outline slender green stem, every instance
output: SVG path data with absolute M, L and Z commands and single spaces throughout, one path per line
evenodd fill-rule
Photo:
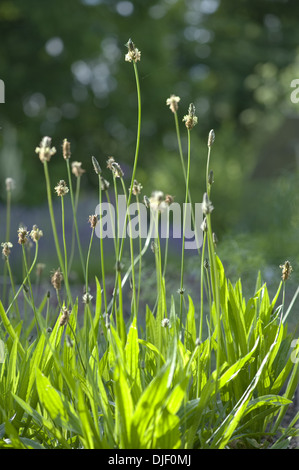
M 100 245 L 101 263 L 102 283 L 102 284 L 104 299 L 105 314 L 107 315 L 107 295 L 106 290 L 105 269 L 104 253 L 103 240 L 103 228 L 101 220 L 100 223 Z M 101 177 L 99 174 L 99 212 L 101 215 L 102 209 L 102 196 L 101 181 Z M 109 197 L 108 191 L 106 191 L 106 193 Z
M 204 232 L 204 236 L 202 248 L 201 270 L 201 292 L 200 290 L 201 300 L 200 318 L 199 329 L 199 336 L 198 336 L 200 341 L 202 340 L 202 336 L 203 316 L 203 307 L 204 287 L 204 268 L 205 254 L 206 236 L 206 232 Z
M 137 312 L 139 309 L 140 292 L 141 286 L 142 266 L 142 247 L 141 228 L 141 227 L 140 206 L 138 194 L 136 194 L 136 198 L 138 210 L 138 214 L 139 234 L 139 263 L 138 280 L 137 299 Z M 133 262 L 132 267 L 133 269 L 134 263 L 134 262 Z
M 190 131 L 191 130 L 187 129 L 188 135 L 188 149 L 187 168 L 186 181 L 185 204 L 183 218 L 183 224 L 182 243 L 181 266 L 181 275 L 180 288 L 181 292 L 183 292 L 184 284 L 184 265 L 185 243 L 185 235 L 186 221 L 186 217 L 189 189 L 190 168 L 191 152 L 191 146 Z M 183 297 L 183 296 L 181 293 L 180 298 L 180 322 L 182 326 Z
M 29 286 L 30 293 L 34 315 L 35 320 L 36 324 L 37 332 L 39 331 L 39 327 L 38 318 L 36 310 L 34 298 L 31 281 L 30 278 L 30 273 L 28 269 L 27 259 L 26 256 L 26 252 L 24 244 L 22 244 L 22 248 L 24 263 L 26 274 L 27 279 Z M 37 241 L 36 244 L 38 243 Z
M 65 226 L 65 213 L 64 202 L 64 198 L 63 196 L 59 199 L 61 199 L 61 215 L 62 231 L 63 239 L 64 257 L 64 271 L 66 274 L 66 276 L 68 272 L 67 253 L 66 241 Z
M 12 289 L 14 298 L 16 298 L 16 293 L 14 281 L 10 265 L 8 256 L 6 259 L 6 261 L 7 267 L 10 279 Z M 21 322 L 21 318 L 18 303 L 16 299 L 15 304 L 15 306 L 19 322 L 20 320 Z
M 56 225 L 53 208 L 50 180 L 47 161 L 44 161 L 44 169 L 46 182 L 47 192 L 48 204 L 51 222 L 54 239 L 57 254 L 59 262 L 64 278 L 65 285 L 67 292 L 68 300 L 73 306 L 73 303 L 69 285 L 67 272 L 65 272 L 64 265 L 59 243 L 57 232 Z
M 80 186 L 80 176 L 77 177 L 76 199 L 75 201 L 74 199 L 71 175 L 69 159 L 66 159 L 67 168 L 69 185 L 71 200 L 72 207 L 73 211 L 74 222 L 77 241 L 80 257 L 82 267 L 83 275 L 84 277 L 85 272 L 85 268 L 84 261 L 81 244 L 79 234 L 77 220 L 77 210 L 78 198 Z
M 92 230 L 89 245 L 87 255 L 86 265 L 85 278 L 85 289 L 87 295 L 88 293 L 89 288 L 88 283 L 88 277 L 89 263 L 91 250 L 94 234 L 95 229 L 93 226 Z
M 136 289 L 135 275 L 134 262 L 134 250 L 132 232 L 131 219 L 129 214 L 128 213 L 129 224 L 129 228 L 130 234 L 129 232 L 130 246 L 131 263 L 132 269 L 132 282 L 133 300 L 134 316 L 137 316 L 137 310 Z M 122 185 L 125 197 L 126 197 L 126 202 L 127 200 L 126 190 L 123 178 L 121 178 Z M 129 205 L 127 202 L 127 210 L 129 209 Z
M 38 255 L 38 241 L 36 244 L 35 254 L 34 259 L 31 266 L 29 270 L 27 270 L 26 274 L 23 281 L 20 286 L 17 292 L 9 306 L 7 310 L 6 309 L 6 314 L 8 314 L 13 305 L 24 286 L 36 263 Z
M 6 242 L 9 242 L 10 236 L 10 229 L 11 209 L 11 192 L 9 189 L 7 192 L 6 217 Z M 7 281 L 7 267 L 8 267 L 5 262 L 4 266 L 3 279 L 3 291 L 2 302 L 4 306 L 6 301 Z

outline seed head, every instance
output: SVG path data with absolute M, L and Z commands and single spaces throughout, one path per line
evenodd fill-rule
M 207 193 L 204 193 L 202 205 L 202 211 L 204 215 L 210 214 L 213 210 L 214 208 L 211 202 L 208 197 Z
M 64 180 L 60 180 L 56 187 L 54 188 L 58 196 L 62 197 L 66 195 L 69 191 L 69 188 L 67 186 L 65 181 Z
M 136 63 L 138 62 L 136 61 L 140 61 L 141 56 L 141 52 L 136 48 L 132 40 L 130 39 L 129 39 L 126 45 L 128 48 L 128 52 L 125 56 L 125 61 L 132 62 L 132 61 Z
M 52 139 L 50 137 L 46 136 L 45 136 L 40 143 L 40 147 L 36 147 L 35 152 L 39 154 L 40 161 L 44 163 L 45 161 L 49 162 L 51 158 L 56 152 L 56 148 L 51 146 Z
M 89 221 L 91 228 L 95 229 L 94 228 L 96 227 L 98 220 L 98 216 L 96 215 L 90 215 L 89 217 Z
M 2 252 L 3 256 L 7 259 L 10 254 L 11 250 L 9 249 L 13 247 L 13 244 L 10 242 L 3 242 L 2 244 L 1 242 Z
M 25 227 L 19 227 L 18 232 L 18 243 L 22 245 L 27 243 L 28 241 L 28 239 L 29 233 Z
M 6 191 L 9 192 L 10 192 L 14 190 L 16 186 L 15 180 L 12 178 L 8 177 L 8 179 L 7 177 L 5 181 L 6 187 Z
M 61 288 L 61 283 L 63 279 L 63 276 L 60 270 L 60 268 L 58 268 L 53 274 L 51 278 L 51 282 L 55 290 L 60 290 Z
M 68 322 L 70 317 L 71 311 L 69 311 L 66 307 L 62 307 L 60 314 L 61 313 L 59 324 L 61 326 L 67 325 Z
M 64 139 L 62 147 L 63 153 L 63 157 L 66 161 L 67 160 L 71 158 L 71 147 L 70 142 L 66 139 Z
M 77 178 L 82 176 L 82 175 L 87 171 L 81 168 L 82 164 L 82 162 L 75 161 L 73 162 L 72 163 L 72 172 Z
M 94 156 L 90 157 L 92 158 L 92 162 L 94 169 L 95 173 L 98 175 L 100 175 L 102 172 L 101 168 L 97 160 Z
M 170 107 L 170 110 L 174 113 L 176 113 L 178 109 L 178 104 L 180 100 L 180 97 L 176 96 L 172 94 L 166 101 L 166 105 Z
M 288 280 L 293 270 L 293 269 L 289 261 L 284 261 L 286 262 L 282 265 L 280 265 L 280 267 L 282 270 L 282 277 L 283 281 L 284 281 Z
M 30 236 L 32 240 L 36 243 L 43 235 L 42 229 L 41 231 L 37 226 L 38 225 L 33 225 L 32 231 L 30 232 Z
M 208 147 L 211 147 L 213 144 L 215 140 L 215 133 L 213 129 L 211 129 L 209 133 L 208 140 Z
M 198 119 L 195 115 L 195 107 L 193 103 L 191 103 L 189 107 L 188 114 L 183 117 L 183 122 L 185 122 L 186 128 L 190 130 L 197 124 L 198 120 Z

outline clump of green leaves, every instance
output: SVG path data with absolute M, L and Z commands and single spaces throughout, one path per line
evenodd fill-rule
M 79 184 L 74 197 L 69 163 L 70 149 L 68 144 L 66 163 L 70 190 L 61 194 L 61 220 L 63 231 L 63 249 L 60 248 L 54 215 L 48 162 L 54 153 L 50 138 L 44 138 L 38 150 L 44 167 L 50 215 L 60 271 L 65 283 L 65 293 L 60 294 L 60 282 L 57 288 L 57 310 L 50 313 L 47 293 L 39 305 L 35 300 L 30 278 L 37 258 L 39 236 L 36 240 L 36 256 L 29 267 L 24 249 L 25 278 L 17 293 L 12 285 L 13 297 L 8 309 L 0 302 L 1 329 L 0 400 L 0 448 L 95 449 L 174 449 L 287 447 L 291 437 L 296 435 L 295 425 L 299 414 L 285 427 L 282 419 L 293 399 L 299 376 L 299 368 L 297 359 L 298 345 L 292 348 L 294 337 L 288 332 L 285 309 L 286 267 L 274 298 L 270 300 L 268 289 L 259 276 L 253 296 L 247 301 L 243 295 L 241 279 L 234 285 L 228 280 L 217 252 L 216 238 L 212 228 L 213 205 L 210 198 L 213 180 L 210 169 L 210 156 L 216 135 L 211 131 L 208 138 L 207 179 L 203 199 L 205 222 L 203 226 L 203 245 L 198 254 L 201 294 L 200 305 L 195 305 L 185 290 L 184 244 L 181 256 L 181 279 L 178 304 L 177 293 L 168 295 L 166 287 L 167 244 L 163 260 L 158 230 L 152 244 L 157 282 L 156 302 L 154 308 L 146 307 L 144 329 L 140 325 L 139 302 L 143 256 L 150 244 L 151 236 L 147 237 L 143 247 L 140 239 L 136 248 L 130 238 L 130 267 L 123 274 L 122 267 L 124 244 L 114 237 L 115 261 L 114 289 L 110 299 L 106 288 L 104 239 L 100 239 L 100 265 L 101 279 L 95 278 L 96 288 L 95 302 L 89 291 L 89 261 L 97 219 L 96 214 L 89 217 L 92 230 L 86 260 L 84 261 L 76 218 Z M 68 280 L 69 264 L 67 242 L 64 227 L 64 198 L 70 192 L 75 223 L 72 242 L 76 239 L 85 281 L 83 322 L 78 320 L 79 299 L 74 300 Z M 136 80 L 138 100 L 138 131 L 130 190 L 126 190 L 122 172 L 110 156 L 115 201 L 121 187 L 129 207 L 136 182 L 135 178 L 140 144 L 141 104 L 137 65 L 141 53 L 130 40 L 128 46 Z M 183 174 L 185 179 L 185 202 L 191 201 L 189 185 L 191 150 L 190 118 L 195 125 L 194 105 L 190 106 L 187 122 L 188 144 L 187 169 L 181 147 L 177 112 L 179 99 L 171 109 L 174 114 Z M 21 318 L 18 302 L 19 293 L 28 282 L 29 289 L 24 295 L 27 304 L 35 315 L 29 323 Z M 109 186 L 103 178 L 101 167 L 93 156 L 92 162 L 99 179 L 99 205 L 103 203 L 103 194 L 109 202 Z M 131 315 L 127 322 L 124 318 L 123 287 L 131 277 Z M 29 343 L 28 336 L 33 333 L 34 340 Z M 138 204 L 140 185 L 135 195 Z M 208 298 L 204 304 L 204 289 Z M 5 245 L 7 259 L 9 245 Z M 282 292 L 282 304 L 278 303 Z

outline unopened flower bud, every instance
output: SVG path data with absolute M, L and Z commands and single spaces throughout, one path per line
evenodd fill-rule
M 100 175 L 102 172 L 101 168 L 97 160 L 94 156 L 90 157 L 92 158 L 92 162 L 94 169 L 95 173 L 98 175 Z
M 70 142 L 66 139 L 64 139 L 62 147 L 63 154 L 63 158 L 66 160 L 70 159 L 71 155 L 71 149 Z
M 215 140 L 215 133 L 213 129 L 211 130 L 210 130 L 208 138 L 208 147 L 211 147 L 213 144 Z

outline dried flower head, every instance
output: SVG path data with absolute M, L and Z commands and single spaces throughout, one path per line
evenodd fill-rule
M 128 48 L 128 52 L 125 56 L 125 61 L 132 62 L 132 61 L 136 63 L 138 61 L 140 61 L 141 56 L 141 52 L 136 48 L 132 40 L 130 39 L 129 39 L 126 45 Z
M 198 119 L 195 115 L 195 107 L 193 103 L 192 102 L 189 106 L 188 115 L 185 115 L 183 118 L 183 122 L 185 122 L 186 128 L 190 130 L 197 124 L 198 120 Z
M 56 187 L 54 188 L 58 196 L 62 197 L 66 195 L 69 191 L 69 188 L 67 186 L 65 181 L 64 180 L 60 180 Z
M 95 229 L 94 228 L 96 227 L 98 220 L 98 216 L 96 215 L 90 215 L 89 217 L 89 221 L 91 228 Z
M 214 208 L 211 202 L 208 197 L 207 193 L 204 193 L 202 205 L 202 211 L 204 215 L 210 214 L 213 210 Z
M 173 113 L 176 113 L 178 109 L 178 104 L 180 100 L 180 97 L 176 96 L 172 94 L 166 101 L 166 105 L 168 105 Z
M 29 233 L 25 227 L 19 227 L 18 232 L 18 243 L 22 245 L 23 245 L 28 242 L 28 239 Z
M 14 190 L 16 186 L 15 180 L 12 178 L 8 177 L 8 179 L 7 177 L 5 181 L 6 187 L 6 191 L 9 192 L 10 192 Z
M 94 156 L 90 157 L 92 158 L 92 162 L 94 169 L 95 173 L 98 175 L 100 175 L 102 172 L 101 168 L 97 160 Z
M 61 283 L 63 279 L 63 275 L 60 270 L 60 268 L 58 268 L 53 274 L 51 278 L 51 282 L 55 290 L 60 290 L 61 288 Z
M 66 139 L 65 138 L 62 145 L 63 157 L 66 161 L 67 160 L 71 158 L 71 147 L 70 142 Z
M 286 262 L 282 265 L 280 265 L 280 267 L 282 270 L 282 277 L 283 281 L 284 281 L 288 280 L 293 270 L 293 269 L 289 261 L 284 261 Z
M 133 190 L 132 191 L 132 193 L 135 197 L 136 196 L 140 194 L 143 187 L 137 180 L 134 180 L 132 187 L 132 190 L 130 186 L 129 191 Z
M 82 176 L 82 175 L 87 171 L 81 168 L 82 164 L 82 162 L 75 161 L 73 162 L 72 163 L 72 172 L 77 178 Z
M 215 133 L 213 129 L 211 129 L 209 133 L 208 140 L 208 147 L 211 147 L 213 144 L 215 140 Z
M 3 256 L 7 259 L 10 254 L 11 250 L 10 250 L 13 246 L 14 245 L 10 242 L 3 242 L 2 244 L 1 242 L 2 252 Z
M 32 229 L 30 233 L 30 236 L 32 240 L 36 243 L 43 235 L 42 229 L 41 231 L 37 226 L 38 225 L 33 225 Z
M 51 146 L 52 139 L 50 137 L 46 136 L 45 136 L 40 143 L 40 147 L 36 147 L 35 152 L 39 154 L 40 161 L 44 163 L 45 161 L 49 162 L 51 158 L 56 152 L 56 148 Z
M 61 315 L 59 321 L 59 325 L 62 326 L 68 325 L 67 324 L 68 322 L 70 317 L 71 311 L 68 310 L 66 306 L 62 307 L 61 312 L 60 311 Z

